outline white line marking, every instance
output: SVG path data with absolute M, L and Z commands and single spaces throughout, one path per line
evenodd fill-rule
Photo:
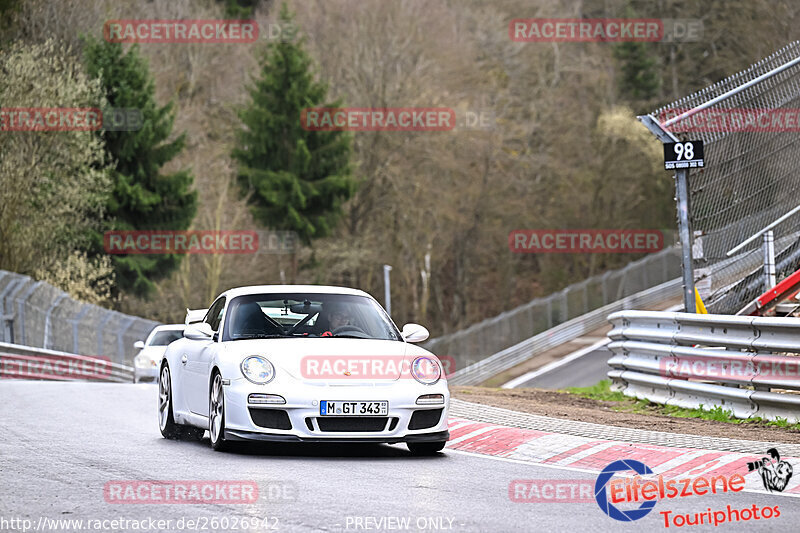
M 601 347 L 606 345 L 611 341 L 607 337 L 589 346 L 575 351 L 560 359 L 552 362 L 544 366 L 513 379 L 502 385 L 501 388 L 507 389 L 514 388 L 530 380 L 552 371 L 585 355 L 596 350 Z
M 467 434 L 452 440 L 448 441 L 448 443 L 457 444 L 463 441 L 468 440 L 475 437 L 485 433 L 499 429 L 505 429 L 500 426 L 492 426 L 488 427 L 482 428 L 471 432 Z

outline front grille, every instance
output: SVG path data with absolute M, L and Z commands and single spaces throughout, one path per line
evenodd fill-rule
M 435 409 L 433 410 L 419 410 L 414 412 L 409 423 L 409 430 L 425 429 L 436 426 L 439 422 L 443 409 Z
M 273 429 L 288 430 L 292 428 L 292 424 L 286 411 L 277 409 L 267 409 L 249 408 L 250 415 L 255 425 L 265 428 Z
M 317 422 L 321 431 L 326 432 L 375 432 L 382 431 L 386 428 L 389 417 L 333 417 L 329 418 L 323 417 L 318 417 Z

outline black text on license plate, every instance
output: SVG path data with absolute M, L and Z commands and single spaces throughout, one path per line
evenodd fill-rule
M 388 401 L 323 401 L 320 402 L 320 416 L 388 416 Z

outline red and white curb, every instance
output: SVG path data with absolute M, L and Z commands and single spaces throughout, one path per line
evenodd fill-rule
M 667 478 L 741 474 L 746 480 L 745 491 L 765 492 L 761 478 L 757 471 L 749 472 L 746 463 L 756 461 L 767 455 L 767 450 L 755 450 L 750 454 L 625 442 L 599 439 L 504 426 L 450 417 L 449 424 L 451 439 L 447 445 L 449 449 L 532 463 L 544 466 L 589 472 L 599 472 L 610 463 L 620 459 L 632 459 L 640 461 L 650 467 L 655 474 L 662 474 Z M 772 494 L 800 497 L 800 472 L 796 472 L 783 492 Z M 781 457 L 796 469 L 800 469 L 800 457 Z M 774 446 L 780 453 L 780 443 Z

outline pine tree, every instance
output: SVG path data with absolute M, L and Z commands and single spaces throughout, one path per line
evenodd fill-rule
M 339 102 L 323 104 L 328 89 L 326 84 L 314 80 L 311 59 L 304 50 L 302 40 L 293 38 L 270 43 L 263 59 L 260 77 L 250 89 L 251 102 L 239 115 L 244 127 L 237 133 L 237 145 L 232 154 L 239 164 L 238 181 L 248 198 L 254 218 L 263 225 L 274 229 L 295 231 L 303 243 L 310 244 L 311 239 L 327 236 L 341 213 L 340 204 L 354 193 L 355 186 L 350 170 L 351 138 L 346 132 L 306 131 L 301 124 L 301 112 L 308 107 L 338 107 Z M 280 16 L 280 27 L 293 27 L 292 17 L 284 3 Z
M 621 42 L 614 49 L 614 56 L 620 62 L 621 74 L 619 81 L 620 90 L 623 95 L 634 100 L 650 100 L 656 96 L 660 87 L 660 79 L 655 60 L 648 51 L 648 43 L 642 42 Z
M 107 206 L 107 229 L 124 230 L 183 230 L 189 227 L 197 211 L 197 193 L 191 190 L 193 177 L 188 169 L 169 174 L 161 174 L 161 167 L 170 161 L 185 147 L 185 133 L 170 141 L 174 119 L 174 111 L 172 103 L 159 107 L 154 100 L 155 87 L 146 64 L 135 45 L 125 54 L 121 44 L 87 38 L 84 53 L 89 75 L 101 79 L 110 108 L 138 110 L 141 114 L 141 128 L 128 131 L 103 131 L 107 153 L 115 163 L 113 178 L 113 192 Z M 159 255 L 117 255 L 113 257 L 118 289 L 142 296 L 150 294 L 154 287 L 154 281 L 165 277 L 179 265 L 181 255 L 163 254 Z M 102 235 L 96 235 L 97 251 L 102 243 Z
M 251 18 L 254 10 L 258 7 L 260 0 L 217 0 L 224 4 L 224 9 L 225 17 L 229 19 L 243 20 Z

